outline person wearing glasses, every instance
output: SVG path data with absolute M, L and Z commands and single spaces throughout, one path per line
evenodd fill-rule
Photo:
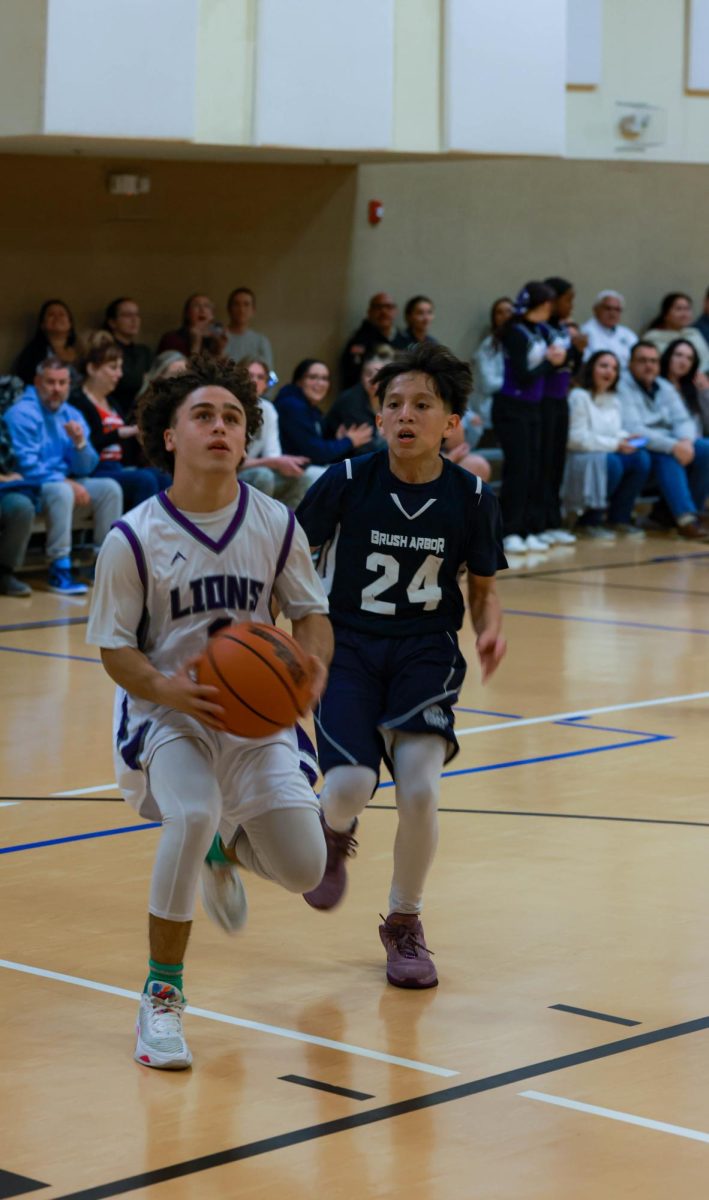
M 366 317 L 348 341 L 341 359 L 341 382 L 342 390 L 352 387 L 359 381 L 364 360 L 369 353 L 380 345 L 390 345 L 393 349 L 403 350 L 408 347 L 411 338 L 396 328 L 397 304 L 389 293 L 381 292 L 373 295 L 370 299 Z
M 350 457 L 358 448 L 372 442 L 373 430 L 369 423 L 342 425 L 336 430 L 336 436 L 331 438 L 324 436 L 321 408 L 327 397 L 330 386 L 330 373 L 326 364 L 320 360 L 308 358 L 301 361 L 294 370 L 291 383 L 281 389 L 274 404 L 278 413 L 280 436 L 283 454 L 307 457 L 312 466 L 324 467 Z
M 588 340 L 584 353 L 584 361 L 588 361 L 592 355 L 602 351 L 612 352 L 618 360 L 622 369 L 627 368 L 632 349 L 638 339 L 637 335 L 629 328 L 620 323 L 625 303 L 622 295 L 615 290 L 607 289 L 598 293 L 593 304 L 593 316 L 581 328 L 581 332 Z

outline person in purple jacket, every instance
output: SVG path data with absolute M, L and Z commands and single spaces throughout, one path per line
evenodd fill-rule
M 562 364 L 566 356 L 566 349 L 553 343 L 553 336 L 547 323 L 551 317 L 555 293 L 547 284 L 532 280 L 518 293 L 513 313 L 498 332 L 497 339 L 504 355 L 504 375 L 502 385 L 492 401 L 492 424 L 504 455 L 500 500 L 504 534 L 503 545 L 506 553 L 546 552 L 550 547 L 537 536 L 544 530 L 543 513 L 543 484 L 541 464 L 541 413 L 546 377 L 551 369 Z
M 306 456 L 312 465 L 324 467 L 350 457 L 356 449 L 370 442 L 373 435 L 373 427 L 368 423 L 338 427 L 334 439 L 323 436 L 321 408 L 328 394 L 330 383 L 329 369 L 324 362 L 314 359 L 303 359 L 295 369 L 290 383 L 280 390 L 274 405 L 278 413 L 280 437 L 284 454 Z
M 542 527 L 541 540 L 549 544 L 573 545 L 576 540 L 575 535 L 562 527 L 560 495 L 564 472 L 569 425 L 569 407 L 568 398 L 572 378 L 579 368 L 583 350 L 588 340 L 571 321 L 575 297 L 574 284 L 561 277 L 547 277 L 544 282 L 555 294 L 549 326 L 554 344 L 563 347 L 566 355 L 560 365 L 551 367 L 545 377 L 541 411 L 542 417 L 541 462 L 543 492 L 541 521 Z

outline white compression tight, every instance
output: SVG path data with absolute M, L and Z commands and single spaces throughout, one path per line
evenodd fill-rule
M 389 752 L 394 768 L 398 825 L 394 847 L 394 866 L 389 902 L 389 912 L 418 913 L 422 910 L 424 884 L 436 852 L 438 841 L 438 808 L 441 771 L 444 765 L 447 748 L 446 740 L 436 735 L 397 733 L 390 738 Z M 350 830 L 353 821 L 367 806 L 376 783 L 376 774 L 369 768 L 357 765 L 336 767 L 327 772 L 321 797 L 321 803 L 327 824 L 335 831 Z
M 205 857 L 222 821 L 223 798 L 206 750 L 194 739 L 180 738 L 159 747 L 154 753 L 150 766 L 150 787 L 160 810 L 162 829 L 151 881 L 149 912 L 163 919 L 182 922 L 192 920 L 200 873 Z M 239 861 L 245 868 L 294 892 L 308 891 L 320 883 L 325 867 L 326 852 L 317 811 L 314 807 L 293 807 L 270 810 L 244 823 L 233 840 Z

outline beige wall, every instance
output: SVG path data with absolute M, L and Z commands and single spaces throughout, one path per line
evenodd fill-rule
M 628 323 L 638 328 L 652 318 L 663 292 L 687 289 L 698 305 L 709 282 L 709 263 L 703 251 L 707 234 L 703 200 L 709 190 L 709 167 L 638 163 L 606 163 L 494 158 L 473 161 L 360 166 L 353 235 L 349 317 L 352 324 L 372 291 L 389 288 L 401 303 L 418 291 L 431 295 L 437 305 L 436 335 L 464 355 L 479 339 L 491 301 L 502 293 L 514 294 L 526 280 L 554 274 L 568 277 L 577 284 L 577 316 L 587 318 L 593 297 L 602 287 L 616 287 L 626 295 Z M 371 197 L 385 202 L 383 224 L 373 228 L 366 223 L 366 202 Z
M 522 159 L 490 159 L 350 167 L 141 162 L 139 169 L 151 175 L 151 194 L 135 198 L 109 197 L 104 183 L 109 169 L 136 170 L 130 161 L 19 157 L 0 159 L 0 273 L 0 370 L 5 369 L 30 332 L 33 316 L 43 298 L 58 294 L 75 308 L 80 327 L 95 323 L 107 301 L 120 294 L 135 294 L 144 309 L 146 339 L 154 344 L 161 332 L 177 324 L 183 298 L 194 289 L 206 289 L 222 309 L 229 288 L 244 282 L 254 287 L 259 301 L 257 326 L 273 338 L 279 375 L 285 379 L 300 356 L 321 354 L 334 366 L 345 335 L 359 322 L 372 291 L 389 287 L 402 303 L 418 290 L 431 295 L 437 304 L 436 334 L 461 354 L 468 354 L 479 338 L 491 300 L 505 292 L 514 293 L 527 278 L 563 274 L 577 283 L 579 319 L 587 316 L 593 296 L 602 287 L 615 286 L 627 294 L 627 323 L 639 328 L 651 318 L 664 291 L 686 289 L 698 303 L 709 280 L 709 266 L 702 253 L 704 241 L 703 199 L 709 188 L 709 167 Z M 371 197 L 385 201 L 384 221 L 375 228 L 366 223 L 366 203 Z
M 154 345 L 161 332 L 177 326 L 184 297 L 202 288 L 216 301 L 221 317 L 229 289 L 242 283 L 252 286 L 258 295 L 257 327 L 270 335 L 277 353 L 276 366 L 282 379 L 306 353 L 336 357 L 344 314 L 356 175 L 355 168 L 339 167 L 143 162 L 137 165 L 113 160 L 0 156 L 0 371 L 5 370 L 32 330 L 34 315 L 43 299 L 59 295 L 74 309 L 79 327 L 95 324 L 107 302 L 121 294 L 135 295 L 144 310 L 144 338 Z M 151 176 L 151 194 L 134 198 L 109 196 L 105 185 L 108 170 L 137 170 Z

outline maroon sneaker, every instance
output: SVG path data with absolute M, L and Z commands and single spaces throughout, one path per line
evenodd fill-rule
M 328 910 L 334 908 L 341 900 L 347 887 L 346 858 L 355 855 L 358 844 L 354 836 L 358 823 L 357 818 L 348 832 L 340 832 L 329 829 L 321 809 L 320 817 L 327 848 L 327 858 L 325 871 L 321 882 L 312 890 L 303 894 L 307 904 L 319 910 Z
M 386 919 L 382 917 L 383 923 L 379 928 L 380 938 L 387 952 L 387 981 L 395 986 L 405 988 L 428 988 L 437 986 L 438 982 L 437 972 L 431 958 L 432 952 L 427 949 L 422 923 L 418 918 L 412 920 L 399 913 L 391 913 Z

